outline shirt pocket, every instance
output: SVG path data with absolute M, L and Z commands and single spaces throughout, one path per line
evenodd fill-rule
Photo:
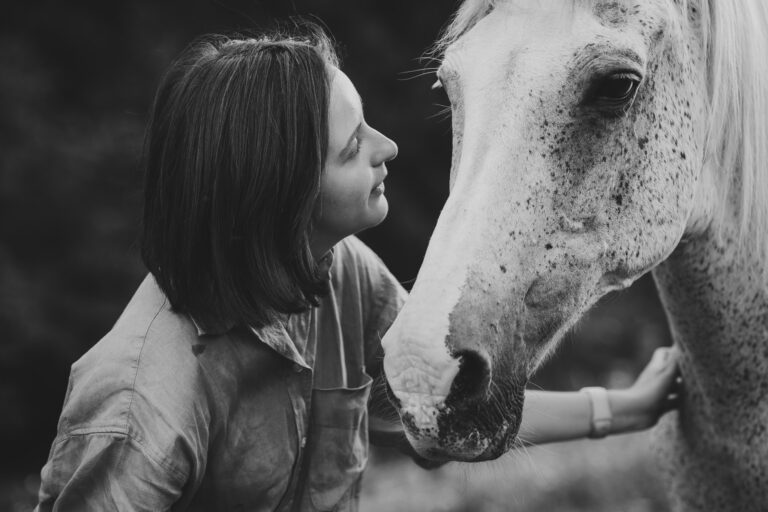
M 372 380 L 367 374 L 363 374 L 363 379 L 358 387 L 349 388 L 313 389 L 309 452 L 310 460 L 308 480 L 310 498 L 313 506 L 320 511 L 338 510 L 344 502 L 354 506 L 358 484 L 367 463 L 368 448 L 367 406 Z

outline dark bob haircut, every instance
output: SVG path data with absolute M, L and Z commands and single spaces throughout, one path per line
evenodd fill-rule
M 321 276 L 309 248 L 313 213 L 327 150 L 330 91 L 329 66 L 339 64 L 329 38 L 317 26 L 303 25 L 301 36 L 278 33 L 252 38 L 212 36 L 192 44 L 171 66 L 160 83 L 152 108 L 145 141 L 145 197 L 141 257 L 176 311 L 189 314 L 204 326 L 262 325 L 272 322 L 277 314 L 307 310 L 327 288 L 327 280 Z

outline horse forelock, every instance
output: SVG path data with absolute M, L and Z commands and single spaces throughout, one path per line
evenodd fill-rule
M 700 39 L 697 43 L 707 49 L 708 87 L 709 108 L 705 163 L 714 166 L 718 171 L 720 197 L 715 207 L 715 225 L 724 226 L 729 212 L 728 205 L 735 197 L 741 250 L 754 254 L 763 263 L 760 272 L 762 279 L 768 278 L 768 174 L 768 68 L 765 64 L 765 57 L 768 53 L 768 3 L 764 0 L 743 0 L 739 2 L 727 2 L 720 0 L 671 0 L 681 13 L 691 13 L 690 19 L 698 25 Z M 434 46 L 431 53 L 438 57 L 500 4 L 515 0 L 466 0 L 460 7 Z M 570 0 L 563 3 L 565 10 L 580 1 L 597 2 L 597 0 Z M 684 22 L 690 21 L 686 15 Z
M 515 0 L 465 0 L 454 15 L 434 46 L 431 53 L 438 56 L 444 53 L 447 48 L 473 27 L 478 22 L 492 11 L 497 5 L 504 4 L 511 4 Z M 571 0 L 568 2 L 563 2 L 564 9 L 570 6 L 571 8 L 578 2 L 584 2 L 597 3 L 601 0 Z

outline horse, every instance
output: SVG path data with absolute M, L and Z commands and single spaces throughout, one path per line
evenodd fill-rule
M 516 445 L 526 382 L 566 334 L 603 295 L 626 288 L 648 271 L 653 275 L 675 344 L 679 346 L 684 387 L 679 412 L 665 416 L 653 432 L 654 443 L 675 510 L 747 511 L 768 510 L 768 151 L 768 12 L 765 0 L 465 0 L 436 46 L 440 61 L 437 78 L 450 99 L 453 139 L 450 190 L 408 301 L 384 339 L 384 372 L 410 443 L 421 456 L 435 460 L 481 461 L 496 458 Z

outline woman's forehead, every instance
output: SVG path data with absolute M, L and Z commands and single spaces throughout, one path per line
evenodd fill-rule
M 344 148 L 349 138 L 362 120 L 362 102 L 358 92 L 351 81 L 344 72 L 334 66 L 331 70 L 331 87 L 329 117 L 329 133 L 331 150 Z

